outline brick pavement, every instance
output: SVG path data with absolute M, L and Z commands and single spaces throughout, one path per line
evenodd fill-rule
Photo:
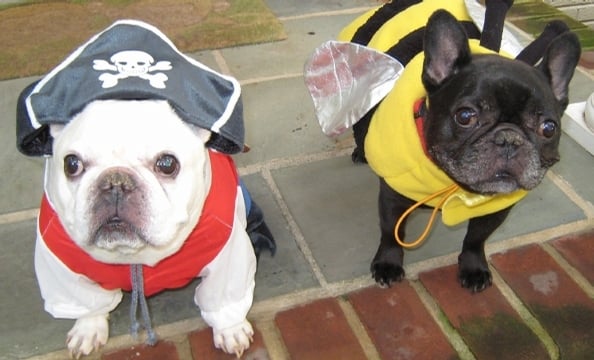
M 492 254 L 490 260 L 495 285 L 481 293 L 473 295 L 456 284 L 456 265 L 448 265 L 420 273 L 417 279 L 408 279 L 388 289 L 372 286 L 337 296 L 317 300 L 274 313 L 266 320 L 254 319 L 256 333 L 253 345 L 242 359 L 486 359 L 594 359 L 594 272 L 594 230 Z M 112 350 L 101 355 L 102 360 L 160 359 L 234 359 L 213 348 L 210 329 L 204 329 L 191 332 L 175 339 L 163 339 L 154 348 L 141 345 Z

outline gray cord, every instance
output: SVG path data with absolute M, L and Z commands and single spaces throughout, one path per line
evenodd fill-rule
M 130 329 L 131 335 L 135 338 L 137 338 L 140 325 L 137 318 L 138 305 L 140 302 L 141 313 L 144 326 L 147 332 L 147 339 L 146 343 L 149 345 L 155 345 L 157 341 L 157 337 L 152 327 L 148 307 L 144 293 L 144 287 L 143 268 L 141 264 L 132 264 L 130 267 L 132 288 L 130 313 L 131 325 Z

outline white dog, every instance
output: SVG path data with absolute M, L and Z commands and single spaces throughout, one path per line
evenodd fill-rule
M 122 290 L 132 291 L 132 331 L 137 332 L 136 306 L 140 304 L 143 323 L 151 345 L 156 341 L 145 298 L 163 290 L 182 287 L 197 277 L 201 278 L 194 297 L 203 318 L 213 329 L 215 347 L 238 356 L 249 347 L 254 332 L 246 317 L 253 299 L 256 252 L 265 247 L 274 252 L 275 245 L 258 208 L 242 186 L 230 154 L 243 148 L 243 128 L 238 84 L 235 80 L 216 73 L 182 54 L 155 28 L 137 21 L 120 21 L 89 41 L 39 82 L 24 90 L 19 103 L 17 129 L 19 150 L 28 155 L 46 155 L 45 193 L 40 210 L 35 258 L 35 268 L 46 310 L 55 317 L 77 319 L 67 338 L 67 347 L 74 357 L 85 356 L 108 341 L 108 315 L 122 300 Z M 105 59 L 117 59 L 110 65 Z

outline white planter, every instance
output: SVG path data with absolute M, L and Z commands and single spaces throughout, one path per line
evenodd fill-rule
M 592 94 L 586 102 L 573 103 L 568 106 L 565 112 L 567 116 L 563 119 L 562 124 L 563 130 L 579 144 L 587 150 L 590 154 L 594 155 L 594 122 L 592 121 L 594 117 L 594 97 Z M 590 121 L 589 125 L 585 122 Z M 586 120 L 587 116 L 589 120 Z
M 587 100 L 585 106 L 585 116 L 584 120 L 586 125 L 590 130 L 594 132 L 594 92 Z

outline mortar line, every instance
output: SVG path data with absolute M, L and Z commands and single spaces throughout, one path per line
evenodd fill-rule
M 277 158 L 272 159 L 261 162 L 239 167 L 238 171 L 241 176 L 249 175 L 259 173 L 265 169 L 270 170 L 274 170 L 289 167 L 293 167 L 315 162 L 350 155 L 353 148 L 349 148 L 313 153 Z
M 248 318 L 261 319 L 272 319 L 278 313 L 295 307 L 296 306 L 326 298 L 339 296 L 366 288 L 375 284 L 372 280 L 370 276 L 364 276 L 345 281 L 334 283 L 330 283 L 326 288 L 316 287 L 300 290 L 259 301 L 253 305 Z
M 232 76 L 234 76 L 233 75 L 225 59 L 220 50 L 214 50 L 213 49 L 212 54 L 216 63 L 219 68 L 221 73 L 225 75 Z
M 486 254 L 488 256 L 495 253 L 499 253 L 511 249 L 532 244 L 541 244 L 546 241 L 571 234 L 576 233 L 594 228 L 594 219 L 585 219 L 559 225 L 553 227 L 516 236 L 508 239 L 487 244 L 485 248 Z
M 289 359 L 290 357 L 289 353 L 283 340 L 280 331 L 276 326 L 274 319 L 267 319 L 265 320 L 256 321 L 255 324 L 261 335 L 265 346 L 268 352 L 268 359 Z
M 263 169 L 261 173 L 262 176 L 271 190 L 274 197 L 280 209 L 283 216 L 287 222 L 290 230 L 295 239 L 298 247 L 308 263 L 320 285 L 325 288 L 329 285 L 321 269 L 317 263 L 309 246 L 306 241 L 304 236 L 289 209 L 277 185 L 268 169 Z
M 0 225 L 20 222 L 29 220 L 37 218 L 39 208 L 30 209 L 3 214 L 0 215 Z
M 291 73 L 276 75 L 260 77 L 250 78 L 239 80 L 240 85 L 243 86 L 257 83 L 261 83 L 271 81 L 290 79 L 301 77 L 304 76 L 302 72 L 298 73 Z
M 594 287 L 590 284 L 589 280 L 584 277 L 579 270 L 578 270 L 567 261 L 560 252 L 557 251 L 553 246 L 548 243 L 541 244 L 541 246 L 557 263 L 570 277 L 590 298 L 594 299 Z
M 462 337 L 449 321 L 437 302 L 424 286 L 418 281 L 408 281 L 419 297 L 423 305 L 440 329 L 448 341 L 452 346 L 462 360 L 477 360 L 467 345 Z
M 364 7 L 360 7 L 338 10 L 326 11 L 320 12 L 316 12 L 305 14 L 289 16 L 281 16 L 277 19 L 282 22 L 287 21 L 307 19 L 320 17 L 347 15 L 361 13 L 368 11 L 379 6 L 366 6 Z
M 350 328 L 357 339 L 367 359 L 374 360 L 379 360 L 381 357 L 375 345 L 369 335 L 363 323 L 350 302 L 343 298 L 339 297 L 338 296 L 337 301 L 341 309 Z
M 520 317 L 521 319 L 538 338 L 544 346 L 551 359 L 556 360 L 560 358 L 560 352 L 553 338 L 548 333 L 538 320 L 523 303 L 513 290 L 505 281 L 496 269 L 495 267 L 491 266 L 491 271 L 493 283 L 499 290 L 503 296 Z
M 178 337 L 167 339 L 175 345 L 179 359 L 194 359 L 193 355 L 192 350 L 189 339 L 188 334 L 181 335 L 176 336 Z
M 561 176 L 557 174 L 554 171 L 550 170 L 547 173 L 548 179 L 552 181 L 564 194 L 582 210 L 587 218 L 594 218 L 594 205 L 590 202 L 581 197 L 575 190 L 571 184 Z

